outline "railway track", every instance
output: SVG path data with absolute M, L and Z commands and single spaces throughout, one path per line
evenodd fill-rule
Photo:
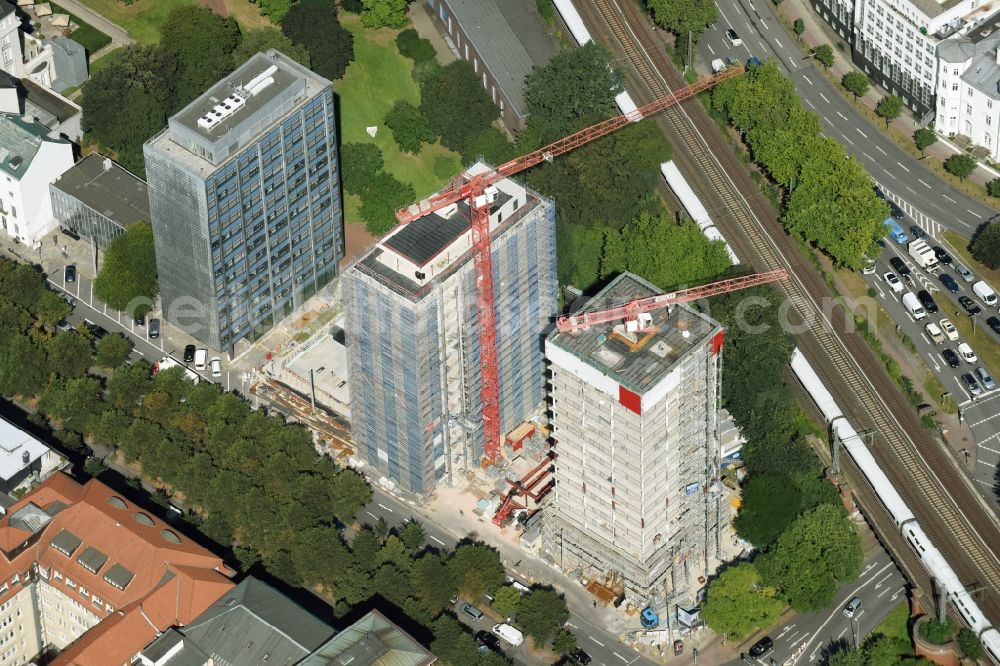
M 927 531 L 966 585 L 981 584 L 988 588 L 981 605 L 996 626 L 1000 623 L 1000 527 L 953 461 L 922 427 L 919 419 L 885 373 L 877 369 L 880 364 L 852 327 L 854 321 L 840 307 L 820 308 L 831 296 L 817 272 L 807 264 L 759 194 L 748 198 L 741 193 L 758 189 L 697 100 L 671 107 L 656 119 L 675 145 L 675 161 L 699 177 L 688 180 L 698 196 L 705 202 L 715 202 L 716 224 L 725 231 L 729 242 L 759 270 L 786 268 L 793 278 L 779 285 L 800 323 L 798 344 L 844 410 L 860 428 L 876 431 L 873 453 Z M 613 48 L 619 45 L 635 82 L 630 91 L 638 105 L 664 96 L 684 84 L 651 27 L 630 0 L 589 0 L 576 4 L 589 29 Z M 862 368 L 875 368 L 870 379 Z

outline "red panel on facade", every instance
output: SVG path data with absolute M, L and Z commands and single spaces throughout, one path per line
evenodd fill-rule
M 627 389 L 623 386 L 619 385 L 619 403 L 623 406 L 636 414 L 641 415 L 641 397 L 637 394 Z
M 711 343 L 712 349 L 712 355 L 716 354 L 720 351 L 723 346 L 724 340 L 724 331 L 720 330 L 713 338 Z

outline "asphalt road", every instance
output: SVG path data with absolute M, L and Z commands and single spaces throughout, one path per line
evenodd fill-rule
M 960 379 L 961 374 L 973 373 L 977 366 L 987 366 L 982 359 L 972 364 L 961 362 L 958 368 L 950 368 L 941 353 L 946 347 L 956 351 L 963 338 L 936 344 L 930 339 L 925 330 L 926 323 L 936 322 L 950 315 L 943 312 L 932 314 L 916 322 L 900 301 L 904 293 L 926 289 L 940 306 L 944 300 L 949 300 L 962 312 L 957 297 L 968 296 L 984 311 L 975 317 L 977 327 L 987 332 L 993 343 L 1000 344 L 1000 337 L 985 325 L 986 318 L 997 315 L 997 310 L 988 308 L 972 293 L 971 282 L 964 281 L 948 266 L 929 272 L 919 269 L 903 247 L 886 238 L 886 247 L 877 263 L 876 273 L 864 276 L 866 282 L 876 290 L 876 298 L 892 318 L 893 322 L 876 322 L 876 326 L 897 325 L 912 340 L 922 361 L 934 372 L 962 409 L 964 419 L 970 425 L 976 444 L 976 463 L 970 472 L 975 486 L 995 510 L 1000 510 L 1000 501 L 993 491 L 1000 455 L 1000 389 L 985 390 L 978 396 L 972 396 Z M 912 271 L 911 284 L 904 283 L 904 292 L 895 293 L 885 280 L 885 272 L 896 272 L 888 263 L 890 257 L 900 257 Z M 960 287 L 958 293 L 954 294 L 941 287 L 940 276 L 943 272 L 950 274 Z M 1000 368 L 987 367 L 991 375 L 995 377 Z
M 775 58 L 795 85 L 804 104 L 821 117 L 826 135 L 840 143 L 861 162 L 883 190 L 899 203 L 905 212 L 928 230 L 936 233 L 942 226 L 970 238 L 978 225 L 995 215 L 996 211 L 960 193 L 923 166 L 921 162 L 903 151 L 849 104 L 823 74 L 814 68 L 812 59 L 804 58 L 795 41 L 774 15 L 771 3 L 766 0 L 717 0 L 720 18 L 702 37 L 697 47 L 702 62 L 707 66 L 714 59 L 732 57 L 743 63 L 752 55 L 762 59 Z M 724 34 L 731 27 L 736 30 L 743 43 L 735 47 Z M 844 58 L 847 54 L 837 53 L 837 57 Z
M 880 549 L 865 561 L 862 575 L 851 584 L 843 586 L 838 592 L 832 607 L 815 613 L 798 614 L 769 633 L 774 642 L 774 650 L 758 659 L 746 658 L 744 662 L 754 664 L 782 664 L 799 654 L 796 664 L 810 664 L 822 660 L 824 656 L 835 649 L 862 641 L 886 616 L 896 605 L 906 600 L 905 579 L 884 550 Z M 855 596 L 861 597 L 862 605 L 852 618 L 846 617 L 843 611 L 847 602 Z M 735 660 L 730 664 L 737 665 L 741 661 Z

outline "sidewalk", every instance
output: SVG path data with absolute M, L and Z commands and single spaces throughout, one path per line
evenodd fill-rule
M 843 75 L 852 71 L 861 71 L 852 63 L 850 50 L 845 39 L 841 37 L 815 13 L 807 0 L 785 0 L 774 10 L 790 23 L 797 18 L 802 18 L 806 30 L 798 40 L 798 44 L 806 49 L 823 44 L 830 44 L 833 48 L 835 56 L 834 65 L 828 70 L 838 85 Z M 952 143 L 946 138 L 938 135 L 938 141 L 926 149 L 925 155 L 943 161 L 953 155 L 964 151 Z M 891 127 L 906 137 L 912 137 L 913 132 L 922 126 L 914 117 L 912 111 L 905 108 L 903 114 L 891 123 Z M 989 167 L 980 164 L 967 181 L 986 187 L 987 183 L 1000 175 Z M 857 101 L 872 111 L 886 92 L 874 81 L 869 91 Z M 823 69 L 817 62 L 816 69 L 819 73 Z M 879 126 L 884 133 L 885 126 L 883 121 Z M 845 50 L 838 48 L 837 44 L 844 44 Z

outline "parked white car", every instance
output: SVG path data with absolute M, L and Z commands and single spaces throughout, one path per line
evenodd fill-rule
M 897 276 L 892 272 L 886 272 L 883 277 L 886 282 L 894 293 L 900 293 L 904 290 L 904 286 Z
M 967 343 L 961 343 L 958 347 L 959 356 L 966 362 L 970 364 L 973 364 L 979 359 L 972 349 Z

